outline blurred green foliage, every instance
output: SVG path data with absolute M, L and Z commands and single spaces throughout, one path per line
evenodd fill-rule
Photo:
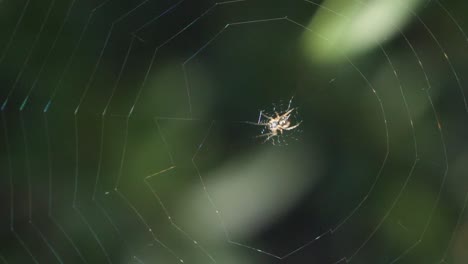
M 348 262 L 363 263 L 466 263 L 467 231 L 467 130 L 466 81 L 468 39 L 465 32 L 467 3 L 460 1 L 337 1 L 238 1 L 214 3 L 210 1 L 54 1 L 4 0 L 0 2 L 0 62 L 2 137 L 0 149 L 2 209 L 0 257 L 7 263 L 175 263 L 183 259 L 185 263 L 277 263 L 327 263 Z M 254 125 L 261 111 L 285 111 L 290 98 L 299 115 L 293 121 L 302 123 L 297 130 L 285 132 L 281 146 L 275 146 L 258 138 L 263 127 Z

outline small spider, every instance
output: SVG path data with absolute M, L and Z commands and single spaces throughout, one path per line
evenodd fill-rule
M 260 111 L 259 119 L 257 123 L 248 123 L 256 125 L 264 126 L 264 128 L 261 135 L 256 137 L 267 137 L 263 142 L 264 143 L 272 139 L 273 146 L 275 143 L 274 138 L 283 135 L 284 130 L 288 131 L 292 130 L 298 127 L 302 122 L 297 123 L 292 125 L 290 118 L 293 113 L 297 108 L 290 108 L 291 104 L 293 98 L 289 101 L 288 109 L 282 113 L 275 112 L 275 116 L 273 117 L 265 114 L 264 111 Z M 268 119 L 261 122 L 261 117 Z

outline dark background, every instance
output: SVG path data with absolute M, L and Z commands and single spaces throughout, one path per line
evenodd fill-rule
M 468 109 L 466 102 L 468 45 L 466 13 L 468 6 L 464 1 L 300 1 L 272 0 L 218 2 L 206 1 L 86 1 L 0 0 L 1 165 L 0 260 L 6 263 L 181 263 L 357 263 L 468 263 L 468 230 L 467 213 Z M 263 126 L 256 126 L 260 111 L 270 113 L 287 111 L 289 102 L 295 110 L 290 122 L 301 126 L 267 142 L 260 136 Z

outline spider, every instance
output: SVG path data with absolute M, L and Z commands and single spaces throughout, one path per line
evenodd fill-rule
M 291 104 L 293 98 L 292 97 L 289 103 L 288 108 L 285 112 L 281 113 L 275 111 L 275 116 L 270 116 L 264 113 L 264 110 L 260 111 L 259 119 L 257 123 L 250 123 L 255 125 L 264 126 L 264 128 L 261 135 L 256 137 L 265 137 L 267 138 L 262 142 L 265 143 L 271 139 L 274 146 L 275 144 L 274 138 L 283 135 L 284 130 L 288 131 L 292 130 L 298 127 L 302 122 L 297 123 L 292 125 L 290 118 L 293 113 L 297 108 L 290 108 Z M 261 121 L 262 116 L 268 120 Z

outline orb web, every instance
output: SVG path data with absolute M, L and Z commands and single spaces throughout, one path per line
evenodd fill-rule
M 366 10 L 378 15 L 375 4 L 355 0 L 344 6 L 331 1 L 259 1 L 239 0 L 219 2 L 161 1 L 48 1 L 44 2 L 0 0 L 2 27 L 0 46 L 2 142 L 1 158 L 3 205 L 1 260 L 5 263 L 228 263 L 314 262 L 327 263 L 381 263 L 414 262 L 464 263 L 468 257 L 463 252 L 467 223 L 466 152 L 467 108 L 464 76 L 468 40 L 465 32 L 462 2 L 427 1 L 414 8 L 402 1 L 387 4 L 409 19 L 405 25 L 393 17 L 375 25 L 391 29 L 395 35 L 376 40 L 359 31 L 337 44 L 333 26 L 362 24 Z M 255 140 L 266 106 L 283 99 L 294 110 L 294 124 L 299 123 L 297 140 L 280 138 L 276 148 Z M 347 53 L 347 45 L 366 42 L 371 48 L 357 54 Z M 314 62 L 304 53 L 314 45 L 324 48 Z M 327 31 L 315 22 L 321 19 L 333 25 Z M 349 5 L 363 13 L 349 13 Z M 339 62 L 326 63 L 327 55 Z

